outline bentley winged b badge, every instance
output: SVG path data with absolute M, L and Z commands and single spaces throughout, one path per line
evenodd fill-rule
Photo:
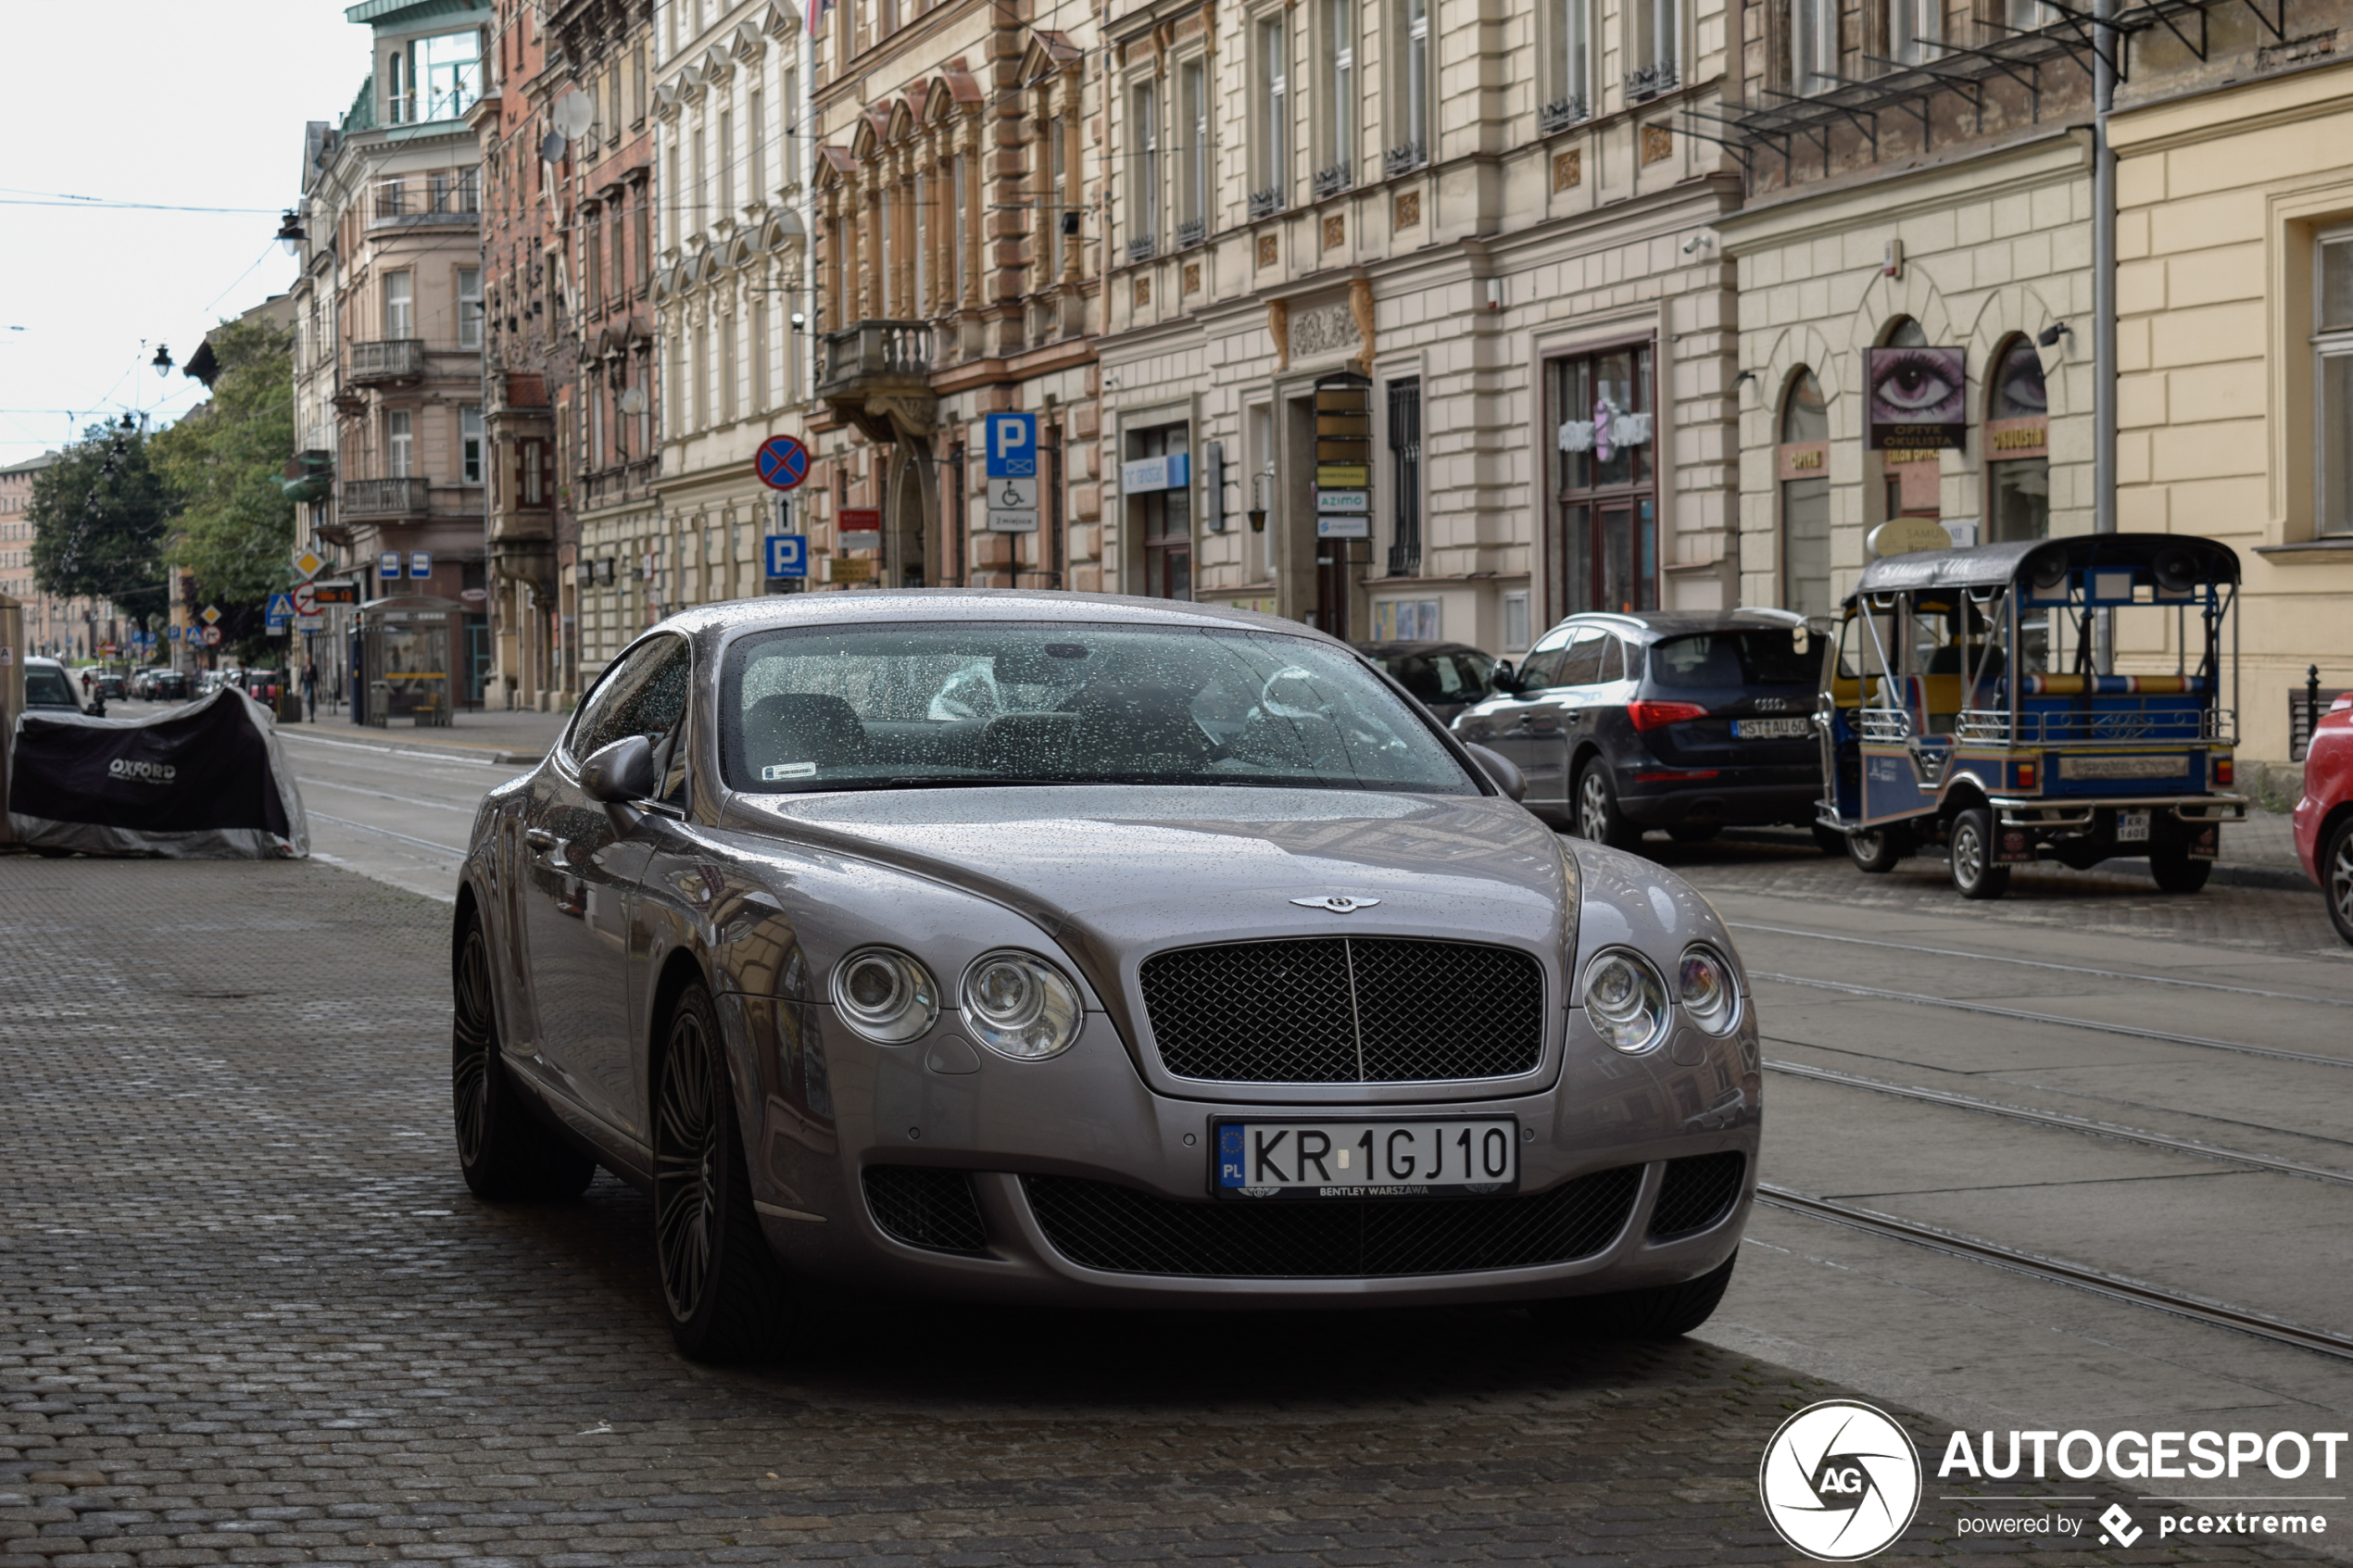
M 1343 914 L 1381 904 L 1380 898 L 1362 898 L 1342 895 L 1327 895 L 1319 897 L 1292 898 L 1290 902 L 1302 907 L 1323 909 L 1337 914 Z

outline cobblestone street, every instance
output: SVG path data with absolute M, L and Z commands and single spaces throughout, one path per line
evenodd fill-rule
M 0 1149 L 10 1201 L 0 1236 L 0 1568 L 418 1560 L 563 1565 L 839 1560 L 941 1563 L 1785 1561 L 1754 1491 L 1761 1446 L 1788 1411 L 1841 1389 L 1702 1343 L 1601 1350 L 1562 1343 L 1521 1313 L 1037 1317 L 928 1306 L 820 1316 L 796 1356 L 764 1371 L 704 1371 L 674 1355 L 655 1309 L 645 1202 L 608 1176 L 576 1206 L 491 1208 L 468 1197 L 448 1148 L 444 906 L 323 866 L 35 860 L 0 858 L 0 910 L 13 950 L 0 985 Z M 1931 1504 L 1894 1553 L 2004 1561 L 1998 1544 L 1953 1537 L 1951 1508 Z M 2206 1545 L 2202 1562 L 2283 1555 Z M 2118 1560 L 2170 1560 L 2152 1536 Z

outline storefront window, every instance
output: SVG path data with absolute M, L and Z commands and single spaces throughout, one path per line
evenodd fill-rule
M 2318 383 L 2316 400 L 2322 493 L 2315 509 L 2315 533 L 2326 535 L 2353 534 L 2353 231 L 2322 237 L 2316 260 L 2317 300 L 2314 342 L 2317 357 Z
M 1156 460 L 1161 486 L 1129 495 L 1130 521 L 1142 546 L 1143 592 L 1146 596 L 1183 600 L 1191 598 L 1189 482 L 1176 475 L 1189 473 L 1189 427 L 1180 423 L 1131 432 L 1126 439 L 1129 467 Z
M 2047 410 L 2045 376 L 2032 340 L 2020 334 L 2010 339 L 1994 359 L 1984 438 L 1989 465 L 1989 543 L 2038 540 L 2049 536 L 2049 489 L 2047 453 Z
M 1830 561 L 1830 489 L 1827 470 L 1829 434 L 1826 401 L 1818 381 L 1809 370 L 1801 369 L 1791 382 L 1783 408 L 1778 459 L 1780 492 L 1784 608 L 1805 615 L 1828 615 L 1831 609 Z
M 1550 363 L 1546 370 L 1554 435 L 1554 536 L 1548 550 L 1553 600 L 1564 614 L 1585 610 L 1645 611 L 1658 607 L 1658 556 L 1652 378 L 1653 348 L 1646 345 Z

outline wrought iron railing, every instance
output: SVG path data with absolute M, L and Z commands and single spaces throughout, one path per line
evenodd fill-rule
M 1540 133 L 1550 134 L 1590 119 L 1589 104 L 1583 94 L 1567 94 L 1542 106 L 1539 109 Z
M 1671 90 L 1679 84 L 1679 75 L 1676 65 L 1670 61 L 1663 61 L 1627 72 L 1624 81 L 1626 96 L 1630 101 L 1652 97 Z
M 1158 252 L 1157 235 L 1147 233 L 1131 237 L 1126 244 L 1126 254 L 1127 261 L 1134 263 L 1149 259 Z
M 1207 232 L 1206 220 L 1202 218 L 1190 218 L 1178 220 L 1176 231 L 1176 244 L 1178 249 L 1185 248 L 1201 244 L 1205 240 Z
M 1334 162 L 1312 175 L 1311 188 L 1315 199 L 1324 199 L 1348 188 L 1352 182 L 1352 174 L 1350 163 L 1344 159 Z
M 1279 186 L 1271 185 L 1251 192 L 1248 197 L 1248 216 L 1253 220 L 1268 217 L 1280 210 L 1284 205 L 1283 192 Z
M 1395 177 L 1420 167 L 1428 161 L 1427 146 L 1423 142 L 1416 140 L 1388 149 L 1383 157 L 1384 177 Z

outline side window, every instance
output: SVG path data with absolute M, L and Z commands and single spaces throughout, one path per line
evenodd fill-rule
M 1519 687 L 1525 693 L 1560 684 L 1560 668 L 1575 629 L 1563 628 L 1547 633 L 1536 646 L 1524 661 L 1519 673 Z
M 577 761 L 617 740 L 640 734 L 658 745 L 677 726 L 686 706 L 692 663 L 686 640 L 666 635 L 632 651 L 597 684 L 575 723 L 568 751 Z
M 1626 665 L 1623 642 L 1615 635 L 1604 635 L 1603 656 L 1598 680 L 1605 684 L 1626 679 Z
M 1594 685 L 1601 678 L 1604 645 L 1614 645 L 1615 638 L 1598 630 L 1589 629 L 1580 633 L 1568 650 L 1559 676 L 1559 684 L 1570 686 Z

